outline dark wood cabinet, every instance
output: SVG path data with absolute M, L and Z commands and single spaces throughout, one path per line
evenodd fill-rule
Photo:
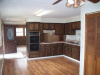
M 72 57 L 72 52 L 71 45 L 67 44 L 66 51 L 66 55 L 70 57 Z
M 65 23 L 65 30 L 64 28 L 65 32 L 65 35 L 71 35 L 71 23 L 67 23 L 66 25 Z
M 45 49 L 44 45 L 40 44 L 40 55 L 41 57 L 45 56 L 45 52 L 44 47 Z
M 55 24 L 55 34 L 58 35 L 64 35 L 64 24 Z
M 71 25 L 71 34 L 73 35 L 77 34 L 75 33 L 77 22 L 73 22 Z
M 57 44 L 59 43 L 55 44 L 41 44 L 40 47 L 40 55 L 43 56 L 48 56 L 59 55 L 63 54 L 63 51 L 62 44 Z
M 53 23 L 48 24 L 50 25 L 50 30 L 55 30 L 55 24 Z
M 43 25 L 43 29 L 46 30 L 54 30 L 55 28 L 55 24 L 51 23 L 44 23 Z
M 43 23 L 40 23 L 39 27 L 40 35 L 40 42 L 43 42 L 44 40 L 43 29 Z
M 72 45 L 72 58 L 79 60 L 80 60 L 80 47 L 78 46 Z
M 29 25 L 29 30 L 32 31 L 39 31 L 39 24 L 41 23 L 37 22 L 30 22 L 26 23 Z
M 40 53 L 41 52 L 37 51 L 30 51 L 29 54 L 29 58 L 41 57 L 40 56 L 39 52 Z
M 63 45 L 62 44 L 58 44 L 58 50 L 57 54 L 59 55 L 63 54 Z
M 48 23 L 44 23 L 43 26 L 44 31 L 45 30 L 49 30 L 49 24 Z
M 63 47 L 63 54 L 67 56 L 71 57 L 77 60 L 80 60 L 80 46 L 67 44 L 64 44 Z
M 65 25 L 65 30 L 64 28 L 65 32 L 64 30 L 65 35 L 75 35 L 76 33 L 75 34 L 76 30 L 80 30 L 80 21 L 77 22 L 67 23 Z
M 80 30 L 81 26 L 81 22 L 79 22 L 81 21 L 77 22 L 76 26 L 76 30 Z

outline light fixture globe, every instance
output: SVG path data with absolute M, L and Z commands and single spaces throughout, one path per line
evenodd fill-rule
M 67 7 L 71 7 L 71 4 L 68 3 L 68 0 L 66 4 Z
M 81 0 L 80 2 L 80 6 L 84 5 L 85 4 L 85 0 Z
M 78 1 L 76 0 L 74 0 L 74 3 L 73 7 L 76 8 L 78 7 Z

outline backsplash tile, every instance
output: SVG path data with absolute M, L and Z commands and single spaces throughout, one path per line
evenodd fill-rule
M 75 40 L 80 41 L 81 35 L 80 37 L 81 33 L 80 35 L 81 30 L 76 30 L 76 35 L 66 35 L 66 41 L 69 40 Z

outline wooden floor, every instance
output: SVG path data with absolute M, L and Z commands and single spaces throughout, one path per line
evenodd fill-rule
M 1 75 L 79 75 L 79 63 L 71 60 L 62 56 L 63 57 L 58 57 L 50 58 L 42 59 L 28 60 L 26 58 L 20 59 L 5 59 L 5 61 L 3 69 L 3 74 Z

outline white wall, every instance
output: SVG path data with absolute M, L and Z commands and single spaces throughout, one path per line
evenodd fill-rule
M 84 58 L 85 44 L 85 14 L 93 12 L 100 11 L 100 2 L 95 4 L 92 3 L 87 1 L 87 3 L 83 6 L 81 8 L 81 49 L 80 62 L 80 75 L 83 75 L 84 69 Z
M 0 43 L 0 74 L 1 75 L 2 75 L 1 72 L 2 74 L 3 62 L 3 48 L 2 50 L 3 47 L 1 45 Z M 2 41 L 1 36 L 2 38 L 1 33 L 1 13 L 0 16 L 0 42 L 1 43 L 1 39 Z
M 77 21 L 81 21 L 81 16 L 79 15 L 80 16 L 76 16 L 64 19 L 65 22 L 64 23 L 74 22 Z

